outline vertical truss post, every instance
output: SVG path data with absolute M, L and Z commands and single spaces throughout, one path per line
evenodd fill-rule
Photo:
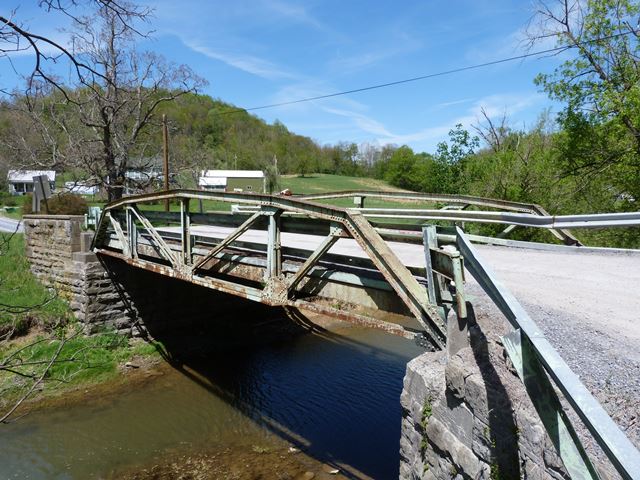
M 125 210 L 127 230 L 129 249 L 130 258 L 138 258 L 137 245 L 138 238 L 137 227 L 133 214 L 129 208 L 126 208 Z
M 180 202 L 181 235 L 182 257 L 182 263 L 185 265 L 192 265 L 192 247 L 190 227 L 189 200 L 188 198 L 182 198 Z
M 266 279 L 280 277 L 282 264 L 281 251 L 280 217 L 283 210 L 277 209 L 267 210 L 268 220 L 267 266 Z

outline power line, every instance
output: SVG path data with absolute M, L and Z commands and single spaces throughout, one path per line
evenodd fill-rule
M 579 47 L 579 44 L 573 44 L 519 55 L 501 59 L 439 72 L 396 81 L 327 94 L 303 98 L 295 100 L 242 109 L 242 108 L 233 109 L 216 113 L 216 115 L 224 115 L 236 113 L 260 110 L 296 104 L 340 96 L 399 85 L 418 81 L 486 67 L 490 66 L 547 54 L 560 52 L 566 50 Z M 633 32 L 622 32 L 620 33 L 583 42 L 582 44 L 589 44 L 621 37 L 628 35 Z

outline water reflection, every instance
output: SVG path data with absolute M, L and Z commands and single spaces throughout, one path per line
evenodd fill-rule
M 220 353 L 216 348 L 208 349 L 196 344 L 196 338 L 161 338 L 167 347 L 166 354 L 174 368 L 158 379 L 137 390 L 125 393 L 102 403 L 30 416 L 0 430 L 0 466 L 3 478 L 99 478 L 111 472 L 137 464 L 142 467 L 169 449 L 196 451 L 216 445 L 229 447 L 273 442 L 274 435 L 291 443 L 324 462 L 348 466 L 372 478 L 397 478 L 400 429 L 400 395 L 406 362 L 422 351 L 411 342 L 372 330 L 339 327 L 291 337 L 283 341 Z M 201 334 L 196 336 L 204 344 L 216 345 Z

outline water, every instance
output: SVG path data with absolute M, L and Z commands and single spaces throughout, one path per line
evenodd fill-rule
M 131 391 L 87 404 L 29 415 L 12 424 L 0 427 L 0 478 L 81 479 L 117 476 L 120 471 L 144 467 L 174 451 L 192 452 L 277 445 L 284 442 L 295 446 L 322 462 L 343 465 L 372 478 L 397 478 L 401 414 L 399 402 L 406 362 L 423 351 L 412 342 L 375 331 L 355 328 L 340 328 L 330 332 L 302 335 L 286 342 L 189 361 L 176 368 L 167 368 L 162 376 Z

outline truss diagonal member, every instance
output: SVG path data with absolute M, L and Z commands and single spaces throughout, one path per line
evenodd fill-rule
M 440 325 L 442 321 L 436 307 L 425 301 L 426 293 L 407 268 L 398 258 L 367 220 L 360 213 L 349 210 L 347 214 L 345 224 L 354 238 L 367 254 L 394 290 L 414 315 L 425 330 L 435 348 L 442 349 L 445 345 L 445 336 Z
M 119 222 L 111 215 L 111 212 L 107 212 L 107 216 L 122 246 L 122 251 L 125 256 L 130 257 L 131 255 L 131 251 L 129 243 L 126 238 L 123 231 L 122 227 Z
M 194 272 L 200 269 L 209 261 L 225 248 L 248 230 L 253 224 L 264 212 L 256 212 L 238 227 L 216 246 L 194 265 L 193 270 Z
M 581 246 L 582 244 L 572 233 L 569 229 L 556 229 L 550 229 L 550 231 L 554 236 L 560 240 L 566 245 L 574 245 Z M 534 204 L 534 211 L 537 215 L 544 216 L 551 216 L 542 206 Z
M 341 227 L 332 227 L 331 232 L 308 258 L 291 279 L 287 287 L 289 295 L 291 295 L 298 284 L 307 274 L 325 253 L 336 243 L 338 239 L 344 236 L 344 229 Z
M 178 262 L 175 256 L 169 247 L 157 231 L 149 221 L 140 211 L 136 205 L 132 205 L 128 207 L 133 212 L 140 222 L 145 230 L 148 232 L 163 258 L 171 263 L 173 267 L 177 266 Z

